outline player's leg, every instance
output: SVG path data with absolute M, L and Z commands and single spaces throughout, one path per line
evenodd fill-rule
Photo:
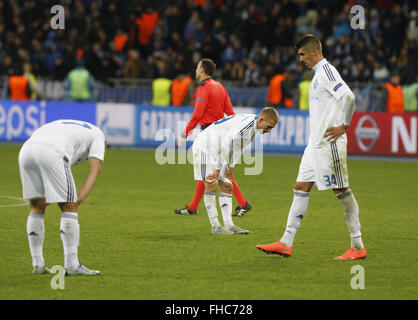
M 292 253 L 293 247 L 293 242 L 302 220 L 308 208 L 310 191 L 315 181 L 315 174 L 312 163 L 312 149 L 308 146 L 305 150 L 300 164 L 299 171 L 293 191 L 293 200 L 289 212 L 286 227 L 282 237 L 279 241 L 270 244 L 262 245 L 257 245 L 256 247 L 261 250 L 268 253 L 274 253 L 279 254 L 285 257 L 289 257 Z
M 46 267 L 43 255 L 43 248 L 45 233 L 44 216 L 47 204 L 45 198 L 41 198 L 39 199 L 29 199 L 30 207 L 30 212 L 27 221 L 27 232 L 30 250 L 32 258 L 33 272 L 35 274 L 47 274 L 51 271 Z
M 347 226 L 350 233 L 351 242 L 351 246 L 343 255 L 336 258 L 338 260 L 348 260 L 364 258 L 366 257 L 366 252 L 361 237 L 359 215 L 359 208 L 353 193 L 349 188 L 348 169 L 346 160 L 347 158 L 347 142 L 343 140 L 338 140 L 340 141 L 330 143 L 329 146 L 332 157 L 332 163 L 330 167 L 334 169 L 326 176 L 327 180 L 327 185 L 330 184 L 334 192 L 341 203 L 344 211 L 344 215 Z M 328 180 L 328 176 L 332 178 Z
M 267 253 L 273 253 L 278 254 L 284 257 L 288 257 L 291 256 L 293 249 L 293 242 L 302 220 L 308 208 L 309 198 L 309 193 L 313 185 L 313 182 L 296 182 L 293 190 L 294 194 L 292 203 L 291 207 L 289 211 L 286 227 L 281 239 L 278 241 L 270 244 L 262 245 L 257 245 L 257 248 Z
M 219 180 L 220 189 L 219 198 L 219 203 L 221 210 L 225 228 L 226 228 L 236 234 L 247 234 L 250 232 L 237 226 L 235 226 L 232 220 L 232 202 L 233 182 L 228 179 L 222 176 L 221 176 Z
M 175 209 L 175 213 L 180 214 L 187 214 L 194 215 L 198 213 L 197 209 L 198 209 L 199 204 L 205 191 L 205 185 L 203 180 L 197 180 L 194 195 L 191 203 L 184 208 L 180 209 Z M 236 214 L 233 216 L 242 216 L 252 208 L 252 205 L 250 204 L 242 193 L 234 177 L 232 181 L 233 187 L 233 193 L 236 199 L 237 199 L 238 205 L 236 209 Z
M 67 275 L 99 275 L 101 271 L 95 270 L 91 270 L 82 265 L 78 258 L 78 249 L 80 242 L 80 226 L 78 222 L 78 205 L 75 201 L 70 203 L 58 203 L 62 213 L 60 224 L 60 233 L 64 251 L 64 266 Z
M 26 228 L 27 232 L 29 246 L 32 259 L 33 273 L 36 274 L 50 273 L 49 269 L 45 266 L 45 262 L 43 256 L 43 247 L 45 234 L 44 217 L 46 206 L 45 192 L 44 190 L 42 178 L 40 170 L 36 163 L 34 156 L 36 149 L 33 145 L 25 144 L 19 152 L 19 167 L 23 193 L 23 198 L 29 199 L 30 211 L 27 220 Z
M 218 219 L 218 213 L 216 199 L 216 192 L 218 185 L 218 181 L 211 183 L 205 182 L 205 189 L 204 200 L 205 206 L 207 210 L 208 215 L 211 226 L 211 234 L 232 234 L 234 233 L 221 225 Z M 225 219 L 224 222 L 225 224 Z
M 228 228 L 232 227 L 234 225 L 232 219 L 232 190 L 233 188 L 232 183 L 227 182 L 219 180 L 218 182 L 220 186 L 220 191 L 218 201 L 219 199 L 219 204 L 220 206 L 224 224 L 225 227 Z
M 208 215 L 211 226 L 211 234 L 232 234 L 234 233 L 221 225 L 218 219 L 218 213 L 216 199 L 216 193 L 218 185 L 218 181 L 212 182 L 214 183 L 209 183 L 205 180 L 205 191 L 204 200 L 205 206 L 207 210 Z
M 60 223 L 60 234 L 63 246 L 64 252 L 64 268 L 67 270 L 73 270 L 77 268 L 79 264 L 78 255 L 78 251 L 80 236 L 80 226 L 78 222 L 78 210 L 77 203 L 67 203 L 58 203 L 59 206 L 62 212 Z
M 364 247 L 361 237 L 361 227 L 359 219 L 359 207 L 357 202 L 351 189 L 349 188 L 342 189 L 335 189 L 333 190 L 343 207 L 344 211 L 344 216 L 348 229 L 350 233 L 351 241 L 351 248 L 358 250 L 362 250 Z
M 344 216 L 349 232 L 350 232 L 351 244 L 350 248 L 342 255 L 334 259 L 338 260 L 346 260 L 361 259 L 366 257 L 367 253 L 362 241 L 361 234 L 361 226 L 359 218 L 359 207 L 357 202 L 351 189 L 347 187 L 342 189 L 332 189 L 341 203 L 344 210 Z
M 208 183 L 205 183 L 204 202 L 205 206 L 211 226 L 211 230 L 217 229 L 221 226 L 219 221 L 218 218 L 218 213 L 216 199 L 217 186 L 218 186 L 217 182 L 213 182 L 215 183 L 209 185 Z
M 291 207 L 289 211 L 287 223 L 285 231 L 280 241 L 284 245 L 287 247 L 292 247 L 294 239 L 299 228 L 301 224 L 303 218 L 308 208 L 310 192 L 314 182 L 297 182 L 294 187 L 293 193 L 294 193 Z
M 209 183 L 206 181 L 206 177 L 212 174 L 216 163 L 214 159 L 210 160 L 210 155 L 200 149 L 198 142 L 193 144 L 193 156 L 194 176 L 195 180 L 204 181 L 205 187 L 204 195 L 203 197 L 205 206 L 211 226 L 211 234 L 223 234 L 228 233 L 224 227 L 222 227 L 218 219 L 218 213 L 216 199 L 216 193 L 218 186 L 218 181 L 213 181 L 213 183 Z
M 44 183 L 46 199 L 47 203 L 58 203 L 62 213 L 60 224 L 60 234 L 63 245 L 64 255 L 64 267 L 68 275 L 76 275 L 80 274 L 91 275 L 95 275 L 101 272 L 89 270 L 79 263 L 78 256 L 78 250 L 80 235 L 80 227 L 78 223 L 78 215 L 77 192 L 73 176 L 70 167 L 69 160 L 66 156 L 52 148 L 45 148 L 38 156 L 38 160 Z

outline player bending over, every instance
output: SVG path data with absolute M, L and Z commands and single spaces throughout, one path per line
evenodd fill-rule
M 195 77 L 200 83 L 196 90 L 195 108 L 192 116 L 181 137 L 177 143 L 180 148 L 199 122 L 202 131 L 209 127 L 213 123 L 223 118 L 225 114 L 228 116 L 235 114 L 227 91 L 223 85 L 219 82 L 215 81 L 212 77 L 216 69 L 216 64 L 210 59 L 205 58 L 200 61 L 196 68 Z M 199 204 L 204 194 L 205 188 L 204 181 L 197 180 L 194 195 L 191 203 L 182 209 L 174 209 L 175 214 L 190 215 L 197 215 Z M 238 204 L 235 216 L 242 216 L 252 208 L 251 204 L 247 201 L 240 189 L 235 179 L 232 180 L 233 188 L 233 193 L 237 200 Z
M 96 270 L 89 270 L 78 261 L 78 250 L 80 235 L 80 227 L 78 223 L 78 207 L 86 198 L 95 184 L 100 172 L 105 151 L 105 137 L 101 130 L 92 124 L 75 120 L 59 120 L 47 124 L 37 129 L 21 148 L 19 155 L 19 166 L 24 198 L 30 201 L 30 212 L 27 222 L 27 232 L 32 260 L 34 274 L 50 273 L 50 270 L 46 267 L 43 256 L 43 246 L 45 230 L 44 223 L 44 217 L 46 206 L 50 203 L 58 203 L 62 213 L 60 225 L 60 231 L 64 252 L 64 266 L 67 275 L 97 275 L 101 273 Z M 90 168 L 78 195 L 70 167 L 81 162 L 88 159 Z
M 233 169 L 241 157 L 242 149 L 249 144 L 259 135 L 269 132 L 275 127 L 278 122 L 278 113 L 274 108 L 266 107 L 261 111 L 259 115 L 251 114 L 242 114 L 232 115 L 217 121 L 197 136 L 192 147 L 194 163 L 194 174 L 195 180 L 201 180 L 205 182 L 204 202 L 209 218 L 212 234 L 247 234 L 250 232 L 234 225 L 232 218 L 232 213 Z M 219 200 L 224 226 L 221 225 L 218 219 L 218 215 L 216 199 L 216 194 L 218 183 L 220 187 Z M 230 158 L 229 165 L 227 159 Z

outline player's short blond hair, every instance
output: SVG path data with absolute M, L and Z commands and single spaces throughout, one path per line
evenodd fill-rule
M 272 120 L 278 123 L 279 116 L 278 113 L 275 108 L 271 107 L 267 107 L 263 108 L 259 115 L 261 117 L 262 117 L 267 120 Z

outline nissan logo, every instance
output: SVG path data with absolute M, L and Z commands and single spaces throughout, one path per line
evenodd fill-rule
M 357 142 L 361 150 L 365 152 L 372 150 L 378 139 L 380 134 L 380 131 L 374 118 L 369 115 L 364 115 L 359 120 L 355 129 L 355 135 L 357 139 Z M 372 127 L 362 127 L 367 122 L 371 123 Z M 372 142 L 366 145 L 362 140 L 370 140 Z

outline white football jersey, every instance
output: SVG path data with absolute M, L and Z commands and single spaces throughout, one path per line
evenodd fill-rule
M 224 118 L 215 122 L 198 135 L 194 143 L 198 143 L 202 150 L 208 154 L 217 155 L 218 161 L 216 169 L 220 169 L 221 165 L 225 164 L 226 159 L 231 155 L 230 167 L 234 167 L 236 163 L 240 160 L 243 148 L 250 144 L 257 136 L 263 133 L 261 129 L 257 129 L 257 120 L 258 116 L 254 114 L 236 114 Z
M 327 129 L 342 125 L 344 121 L 344 106 L 342 96 L 346 93 L 351 91 L 348 86 L 341 77 L 338 71 L 324 58 L 320 61 L 312 68 L 315 73 L 309 88 L 309 105 L 310 127 L 310 136 L 309 143 L 314 147 L 318 148 L 325 145 L 328 142 L 324 135 Z M 345 133 L 339 139 L 347 141 L 347 137 Z
M 52 145 L 62 152 L 68 158 L 71 165 L 75 165 L 91 157 L 95 157 L 103 161 L 105 152 L 105 135 L 100 129 L 91 123 L 75 120 L 67 119 L 69 120 L 59 120 L 45 124 L 36 130 L 29 139 L 25 142 L 26 144 L 37 143 Z

